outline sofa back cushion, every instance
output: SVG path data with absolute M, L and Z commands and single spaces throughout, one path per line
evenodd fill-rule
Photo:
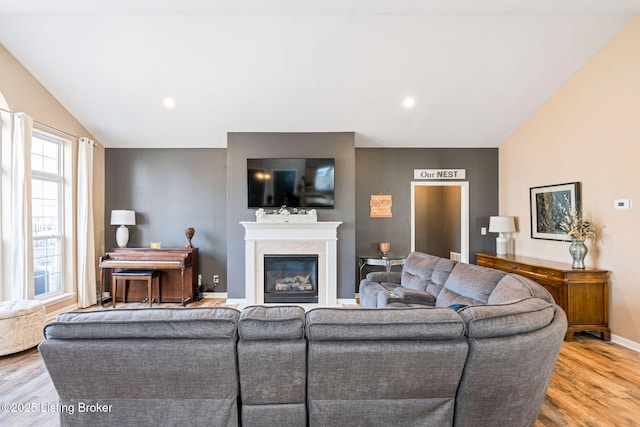
M 306 333 L 308 341 L 329 341 L 416 340 L 434 340 L 461 339 L 464 328 L 462 321 L 455 311 L 447 309 L 423 308 L 361 308 L 353 309 L 331 308 L 315 308 L 306 313 Z
M 443 288 L 437 297 L 435 305 L 439 307 L 446 307 L 456 304 L 468 305 L 481 304 L 487 304 L 492 293 L 497 284 L 507 273 L 502 271 L 470 264 L 458 263 L 457 262 L 445 283 Z
M 441 308 L 400 308 L 356 309 L 318 308 L 307 312 L 308 360 L 308 406 L 310 427 L 339 426 L 436 426 L 453 424 L 455 398 L 467 355 L 467 345 L 461 335 L 462 319 L 452 310 Z
M 425 291 L 436 297 L 440 292 L 449 275 L 457 262 L 452 260 L 442 258 L 418 252 L 413 252 L 408 256 L 403 268 L 401 282 L 401 286 L 407 288 Z
M 251 306 L 243 309 L 238 323 L 239 339 L 237 347 L 241 400 L 241 423 L 244 427 L 263 426 L 268 419 L 270 425 L 287 426 L 296 426 L 305 425 L 307 420 L 306 401 L 306 341 L 304 337 L 305 310 L 297 306 Z
M 294 340 L 304 338 L 304 332 L 305 312 L 303 308 L 298 306 L 261 306 L 257 305 L 247 307 L 243 309 L 238 322 L 238 329 L 240 340 Z
M 69 426 L 126 425 L 182 425 L 187 419 L 191 425 L 212 425 L 230 427 L 238 425 L 238 410 L 237 405 L 239 392 L 236 347 L 238 311 L 230 308 L 215 307 L 211 308 L 179 308 L 125 309 L 64 313 L 45 328 L 46 339 L 38 347 L 62 405 L 78 408 L 81 403 L 86 405 L 98 403 L 108 411 L 60 411 L 60 425 Z
M 132 339 L 136 338 L 149 339 L 222 339 L 237 337 L 237 324 L 240 313 L 237 309 L 222 307 L 213 308 L 192 308 L 188 310 L 169 308 L 156 308 L 152 310 L 128 309 L 78 312 L 71 312 L 58 315 L 54 321 L 46 325 L 44 332 L 47 339 Z
M 459 312 L 468 326 L 469 354 L 457 395 L 454 426 L 531 426 L 535 424 L 548 387 L 567 327 L 566 317 L 560 308 L 539 299 L 531 298 L 517 303 L 498 306 L 485 306 L 467 307 Z M 504 337 L 496 336 L 505 333 Z

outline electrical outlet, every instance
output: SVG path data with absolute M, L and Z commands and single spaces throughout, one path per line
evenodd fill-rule
M 213 282 L 214 284 L 218 284 L 219 282 L 219 275 L 213 275 Z
M 481 227 L 481 235 L 487 235 L 487 228 L 485 227 Z

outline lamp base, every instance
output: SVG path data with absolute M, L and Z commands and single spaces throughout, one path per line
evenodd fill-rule
M 496 254 L 499 256 L 504 256 L 508 254 L 509 250 L 509 239 L 501 234 L 500 236 L 496 238 Z
M 118 247 L 122 248 L 126 248 L 129 238 L 129 232 L 128 228 L 124 225 L 119 225 L 121 226 L 117 228 L 116 235 L 116 241 L 118 245 Z

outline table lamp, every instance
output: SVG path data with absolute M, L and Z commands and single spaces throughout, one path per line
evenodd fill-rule
M 129 231 L 127 225 L 136 225 L 135 216 L 135 211 L 131 210 L 111 210 L 111 225 L 119 225 L 119 226 L 116 232 L 116 240 L 118 247 L 122 248 L 126 248 L 129 238 Z
M 500 234 L 496 239 L 496 254 L 499 256 L 507 255 L 509 251 L 509 241 L 510 237 L 505 236 L 505 233 L 509 233 L 516 232 L 514 218 L 510 216 L 490 216 L 489 228 L 489 232 L 495 232 Z

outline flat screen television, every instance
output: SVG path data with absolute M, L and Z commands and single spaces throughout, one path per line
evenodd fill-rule
M 334 208 L 334 181 L 335 159 L 331 158 L 257 158 L 247 160 L 248 208 L 278 208 L 284 205 L 291 208 Z

